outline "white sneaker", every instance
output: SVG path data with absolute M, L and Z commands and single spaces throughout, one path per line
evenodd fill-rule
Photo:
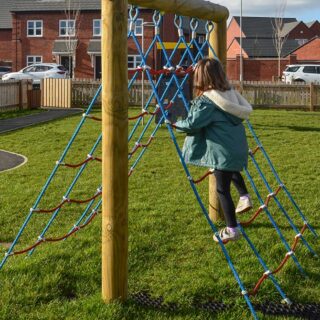
M 253 205 L 250 196 L 244 198 L 240 198 L 235 211 L 237 213 L 243 213 L 248 211 L 252 209 Z
M 237 228 L 235 232 L 230 232 L 227 227 L 225 228 L 220 230 L 219 232 L 219 236 L 222 242 L 225 244 L 230 241 L 235 241 L 241 238 L 242 235 L 239 229 Z M 219 242 L 218 237 L 217 239 L 216 233 L 213 237 L 213 239 L 215 242 Z

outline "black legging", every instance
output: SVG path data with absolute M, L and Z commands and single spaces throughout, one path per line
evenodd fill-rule
M 248 194 L 248 192 L 244 180 L 239 172 L 235 172 L 218 170 L 213 170 L 216 178 L 217 191 L 220 202 L 224 215 L 226 223 L 228 227 L 237 227 L 237 222 L 235 212 L 235 207 L 231 195 L 230 190 L 231 180 L 238 191 L 240 196 Z

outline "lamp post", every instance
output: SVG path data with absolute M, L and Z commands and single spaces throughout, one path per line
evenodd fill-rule
M 242 91 L 243 79 L 243 49 L 242 32 L 242 14 L 243 16 L 242 7 L 242 0 L 240 0 L 240 87 Z

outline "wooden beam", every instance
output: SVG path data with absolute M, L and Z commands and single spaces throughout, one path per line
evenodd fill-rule
M 110 302 L 114 300 L 125 300 L 127 296 L 128 268 L 128 163 L 128 99 L 127 50 L 127 10 L 128 4 L 127 0 L 112 1 L 108 0 L 102 0 L 102 118 L 102 132 L 103 136 L 102 145 L 102 184 L 103 188 L 102 195 L 103 202 L 102 207 L 102 297 L 105 302 Z
M 226 42 L 227 20 L 223 19 L 221 21 L 214 23 L 214 29 L 210 36 L 209 41 L 217 56 L 224 67 L 226 73 Z M 224 221 L 223 215 L 218 196 L 216 190 L 216 180 L 214 175 L 209 175 L 209 214 L 210 218 L 213 222 Z M 211 52 L 208 54 L 213 58 L 213 53 Z
M 222 20 L 227 20 L 229 16 L 229 12 L 227 8 L 223 6 L 207 1 L 201 0 L 129 0 L 129 3 L 142 7 L 163 11 L 167 13 L 174 13 L 180 15 L 192 17 L 196 17 L 200 19 L 209 20 L 213 21 L 218 22 Z

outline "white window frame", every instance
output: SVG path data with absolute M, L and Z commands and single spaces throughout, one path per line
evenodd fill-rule
M 43 20 L 27 20 L 27 37 L 43 37 Z M 35 27 L 37 26 L 36 25 L 39 21 L 41 24 L 41 34 L 39 35 L 35 34 L 33 35 L 29 35 L 29 30 L 33 29 L 32 30 L 36 33 L 36 30 L 40 28 Z M 33 27 L 31 28 L 29 28 L 29 23 L 33 23 Z
M 30 66 L 30 65 L 38 63 L 42 63 L 43 57 L 41 56 L 32 55 L 28 55 L 26 59 L 26 66 Z M 37 61 L 37 58 L 41 58 L 39 59 L 38 60 L 40 61 Z M 28 61 L 30 60 L 32 59 L 32 61 Z
M 101 29 L 102 31 L 101 24 L 101 19 L 93 19 L 93 37 L 101 37 Z M 99 27 L 98 27 L 94 24 L 97 22 L 99 22 Z M 99 33 L 96 33 L 97 30 L 99 30 Z
M 128 55 L 128 70 L 133 70 L 137 68 L 141 63 L 142 59 L 141 61 L 141 57 L 140 55 Z M 129 58 L 133 58 L 133 67 L 129 67 Z M 136 59 L 139 58 L 140 58 L 140 59 Z
M 59 35 L 60 37 L 64 37 L 75 36 L 76 32 L 76 23 L 75 19 L 65 19 L 63 20 L 59 20 Z M 66 29 L 66 34 L 62 34 L 61 31 L 62 29 Z M 61 26 L 64 21 L 66 24 L 66 26 L 64 27 Z M 73 22 L 73 27 L 70 27 L 69 24 L 71 22 Z M 71 32 L 70 34 L 70 30 L 73 30 L 72 34 Z
M 144 19 L 140 18 L 139 18 L 137 19 L 136 19 L 135 23 L 134 34 L 137 36 L 143 36 L 143 31 L 144 25 L 143 27 Z M 128 21 L 128 31 L 129 33 L 130 20 L 129 18 Z M 141 25 L 138 25 L 137 27 L 137 21 L 139 21 L 140 22 L 141 20 Z M 141 27 L 141 32 L 137 32 L 139 27 L 140 29 Z

